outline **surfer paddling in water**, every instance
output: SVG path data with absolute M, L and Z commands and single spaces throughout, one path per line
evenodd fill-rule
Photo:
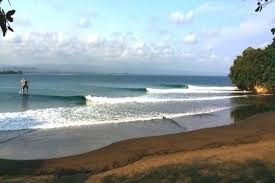
M 23 77 L 20 82 L 21 82 L 21 85 L 20 94 L 28 94 L 29 84 L 28 86 L 29 81 L 24 79 Z

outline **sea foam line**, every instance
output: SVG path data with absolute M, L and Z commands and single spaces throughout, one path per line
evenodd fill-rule
M 231 91 L 238 90 L 239 90 L 238 87 L 230 86 L 202 86 L 188 85 L 189 90 L 190 89 L 197 90 L 224 90 L 222 91 L 227 90 Z
M 94 125 L 114 124 L 131 122 L 146 121 L 160 119 L 164 117 L 171 118 L 198 115 L 212 113 L 224 110 L 231 108 L 229 107 L 224 107 L 218 108 L 206 109 L 199 111 L 194 112 L 176 113 L 172 114 L 166 113 L 162 113 L 156 114 L 152 116 L 148 115 L 140 117 L 124 117 L 123 119 L 109 120 L 89 119 L 91 118 L 85 119 L 78 119 L 86 112 L 90 113 L 87 109 L 83 108 L 76 108 L 72 109 L 64 108 L 55 108 L 36 110 L 31 110 L 23 112 L 5 113 L 0 113 L 0 131 L 16 130 L 31 129 L 49 129 L 70 127 L 74 127 Z M 65 112 L 67 115 L 63 116 Z
M 252 92 L 248 91 L 232 90 L 224 89 L 226 90 L 218 89 L 209 89 L 211 88 L 205 89 L 197 89 L 193 88 L 183 89 L 162 89 L 150 88 L 146 88 L 147 93 L 158 94 L 164 94 L 175 93 L 173 94 L 179 93 L 190 94 L 194 93 L 209 94 L 214 93 L 212 94 L 222 93 L 226 94 L 226 93 L 230 94 L 250 93 Z
M 159 103 L 176 102 L 203 101 L 217 100 L 221 100 L 235 98 L 239 98 L 251 96 L 253 95 L 245 95 L 227 96 L 223 96 L 207 97 L 203 97 L 183 98 L 168 98 L 164 99 L 160 98 L 151 98 L 146 96 L 140 97 L 120 97 L 116 98 L 102 97 L 98 97 L 90 96 L 90 95 L 85 97 L 88 102 L 102 104 L 114 104 L 133 103 Z
M 242 91 L 237 88 L 238 87 L 230 86 L 203 86 L 187 85 L 187 88 L 164 88 L 146 88 L 147 93 L 185 93 L 251 93 L 248 91 Z

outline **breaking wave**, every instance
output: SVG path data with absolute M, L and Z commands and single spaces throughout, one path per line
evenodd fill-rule
M 188 85 L 188 87 L 186 88 L 170 88 L 166 89 L 160 88 L 146 88 L 147 93 L 157 93 L 161 94 L 170 93 L 191 93 L 189 94 L 196 93 L 229 93 L 227 94 L 234 93 L 251 93 L 247 91 L 242 91 L 237 89 L 239 88 L 235 87 L 215 87 L 217 86 L 210 87 L 198 86 Z
M 182 113 L 159 113 L 149 114 L 151 113 L 140 115 L 142 114 L 134 114 L 125 116 L 125 113 L 118 113 L 112 114 L 112 112 L 104 111 L 97 111 L 92 107 L 89 108 L 85 107 L 74 107 L 70 108 L 51 108 L 47 109 L 31 110 L 23 112 L 4 113 L 0 113 L 0 131 L 20 130 L 31 129 L 48 129 L 70 127 L 78 126 L 97 125 L 117 123 L 123 123 L 141 121 L 146 121 L 156 119 L 160 119 L 164 117 L 173 118 L 177 117 L 190 116 L 212 113 L 224 110 L 229 109 L 229 107 L 217 107 Z M 107 116 L 108 114 L 108 118 L 104 119 L 101 117 L 106 113 Z
M 226 96 L 222 96 L 206 97 L 202 97 L 182 98 L 156 98 L 144 96 L 138 97 L 117 97 L 117 98 L 101 97 L 89 96 L 91 95 L 85 97 L 88 102 L 103 104 L 112 104 L 131 103 L 158 103 L 175 102 L 179 102 L 198 101 L 202 101 L 217 100 L 221 100 L 235 98 L 247 97 L 250 95 L 246 95 Z

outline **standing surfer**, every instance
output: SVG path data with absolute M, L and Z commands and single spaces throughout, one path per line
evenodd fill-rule
M 21 80 L 21 86 L 20 93 L 23 94 L 28 94 L 28 90 L 29 86 L 28 85 L 29 81 L 28 81 L 23 78 Z

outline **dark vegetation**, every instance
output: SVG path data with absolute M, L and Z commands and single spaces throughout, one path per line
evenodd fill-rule
M 136 175 L 133 177 L 122 177 L 110 176 L 105 178 L 103 182 L 106 183 L 153 183 L 157 182 L 162 183 L 223 183 L 254 183 L 258 182 L 265 183 L 275 183 L 275 171 L 274 166 L 270 165 L 260 161 L 248 161 L 250 162 L 238 163 L 228 163 L 212 164 L 199 162 L 186 165 L 176 165 L 166 166 L 148 171 L 147 173 Z
M 12 175 L 10 176 L 19 175 L 32 175 L 36 173 L 34 170 L 36 170 L 40 168 L 43 162 L 43 161 L 38 160 L 28 161 L 15 160 L 11 161 L 12 160 L 6 160 L 0 159 L 0 176 L 7 175 Z
M 265 7 L 273 1 L 274 0 L 257 0 L 257 7 L 255 11 L 256 12 L 261 12 L 263 9 Z
M 157 183 L 155 182 L 164 183 L 230 183 L 234 182 L 239 183 L 275 183 L 275 165 L 259 160 L 253 160 L 240 163 L 233 162 L 213 163 L 213 164 L 206 161 L 201 161 L 191 162 L 188 164 L 183 164 L 164 166 L 159 168 L 155 168 L 141 174 L 138 174 L 130 177 L 126 176 L 116 176 L 114 175 L 108 176 L 103 179 L 103 183 Z M 43 174 L 26 174 L 0 175 L 0 182 L 6 183 L 11 182 L 16 183 L 29 182 L 52 183 L 84 183 L 91 174 L 88 172 L 63 172 L 65 173 Z
M 34 176 L 24 175 L 6 176 L 0 177 L 0 182 L 3 183 L 84 183 L 87 178 L 88 175 L 85 173 L 77 173 L 73 174 L 64 174 L 46 175 L 40 175 Z
M 231 67 L 229 75 L 233 83 L 238 87 L 243 90 L 255 91 L 255 86 L 261 86 L 267 88 L 269 92 L 275 92 L 275 49 L 271 44 L 264 49 L 260 49 L 248 48 L 244 51 L 243 51 L 242 55 L 237 57 L 234 62 L 234 65 Z
M 255 49 L 250 47 L 243 51 L 242 55 L 237 57 L 234 62 L 234 65 L 231 67 L 229 76 L 234 84 L 238 87 L 243 90 L 247 90 L 256 92 L 258 90 L 254 87 L 263 88 L 262 93 L 275 93 L 275 36 L 273 42 L 273 43 L 264 49 Z M 257 0 L 257 7 L 255 10 L 257 13 L 262 11 L 266 6 L 275 0 Z M 271 31 L 273 35 L 275 35 L 275 28 L 272 28 Z
M 0 26 L 2 30 L 3 36 L 5 36 L 7 31 L 9 30 L 13 32 L 14 30 L 11 28 L 10 23 L 11 22 L 13 22 L 13 17 L 11 17 L 15 14 L 15 10 L 11 10 L 7 11 L 7 14 L 4 9 L 1 8 L 1 6 L 2 0 L 0 0 Z M 9 4 L 10 5 L 11 5 L 9 0 L 8 0 Z
M 256 7 L 255 12 L 259 13 L 260 12 L 269 4 L 273 2 L 275 0 L 257 0 L 257 9 Z M 274 36 L 275 34 L 275 28 L 272 28 L 271 31 Z M 273 39 L 274 43 L 273 41 L 273 45 L 275 48 L 275 36 Z
M 0 74 L 23 74 L 23 71 L 19 71 L 7 70 L 2 70 L 4 71 L 0 71 Z
M 6 14 L 5 11 L 1 8 L 1 4 L 3 0 L 0 0 L 0 25 L 2 30 L 3 36 L 5 36 L 7 31 L 9 30 L 13 32 L 14 31 L 11 27 L 9 23 L 9 22 L 13 22 L 13 18 L 11 17 L 15 14 L 15 10 L 9 10 Z M 256 0 L 257 4 L 257 8 L 256 8 L 255 12 L 261 12 L 266 6 L 274 1 L 275 0 Z M 272 28 L 271 31 L 273 35 L 275 35 L 275 28 Z M 7 0 L 10 6 L 11 6 L 10 0 Z M 274 41 L 275 41 L 275 37 L 274 36 Z
M 36 182 L 43 183 L 83 183 L 87 177 L 88 176 L 88 172 L 84 170 L 82 171 L 74 171 L 74 170 L 51 172 L 53 173 L 45 172 L 39 172 L 39 170 L 43 163 L 43 161 L 41 160 L 26 161 L 16 160 L 11 161 L 9 160 L 1 160 L 0 158 L 0 182 L 3 183 L 17 183 L 28 182 L 32 183 Z

